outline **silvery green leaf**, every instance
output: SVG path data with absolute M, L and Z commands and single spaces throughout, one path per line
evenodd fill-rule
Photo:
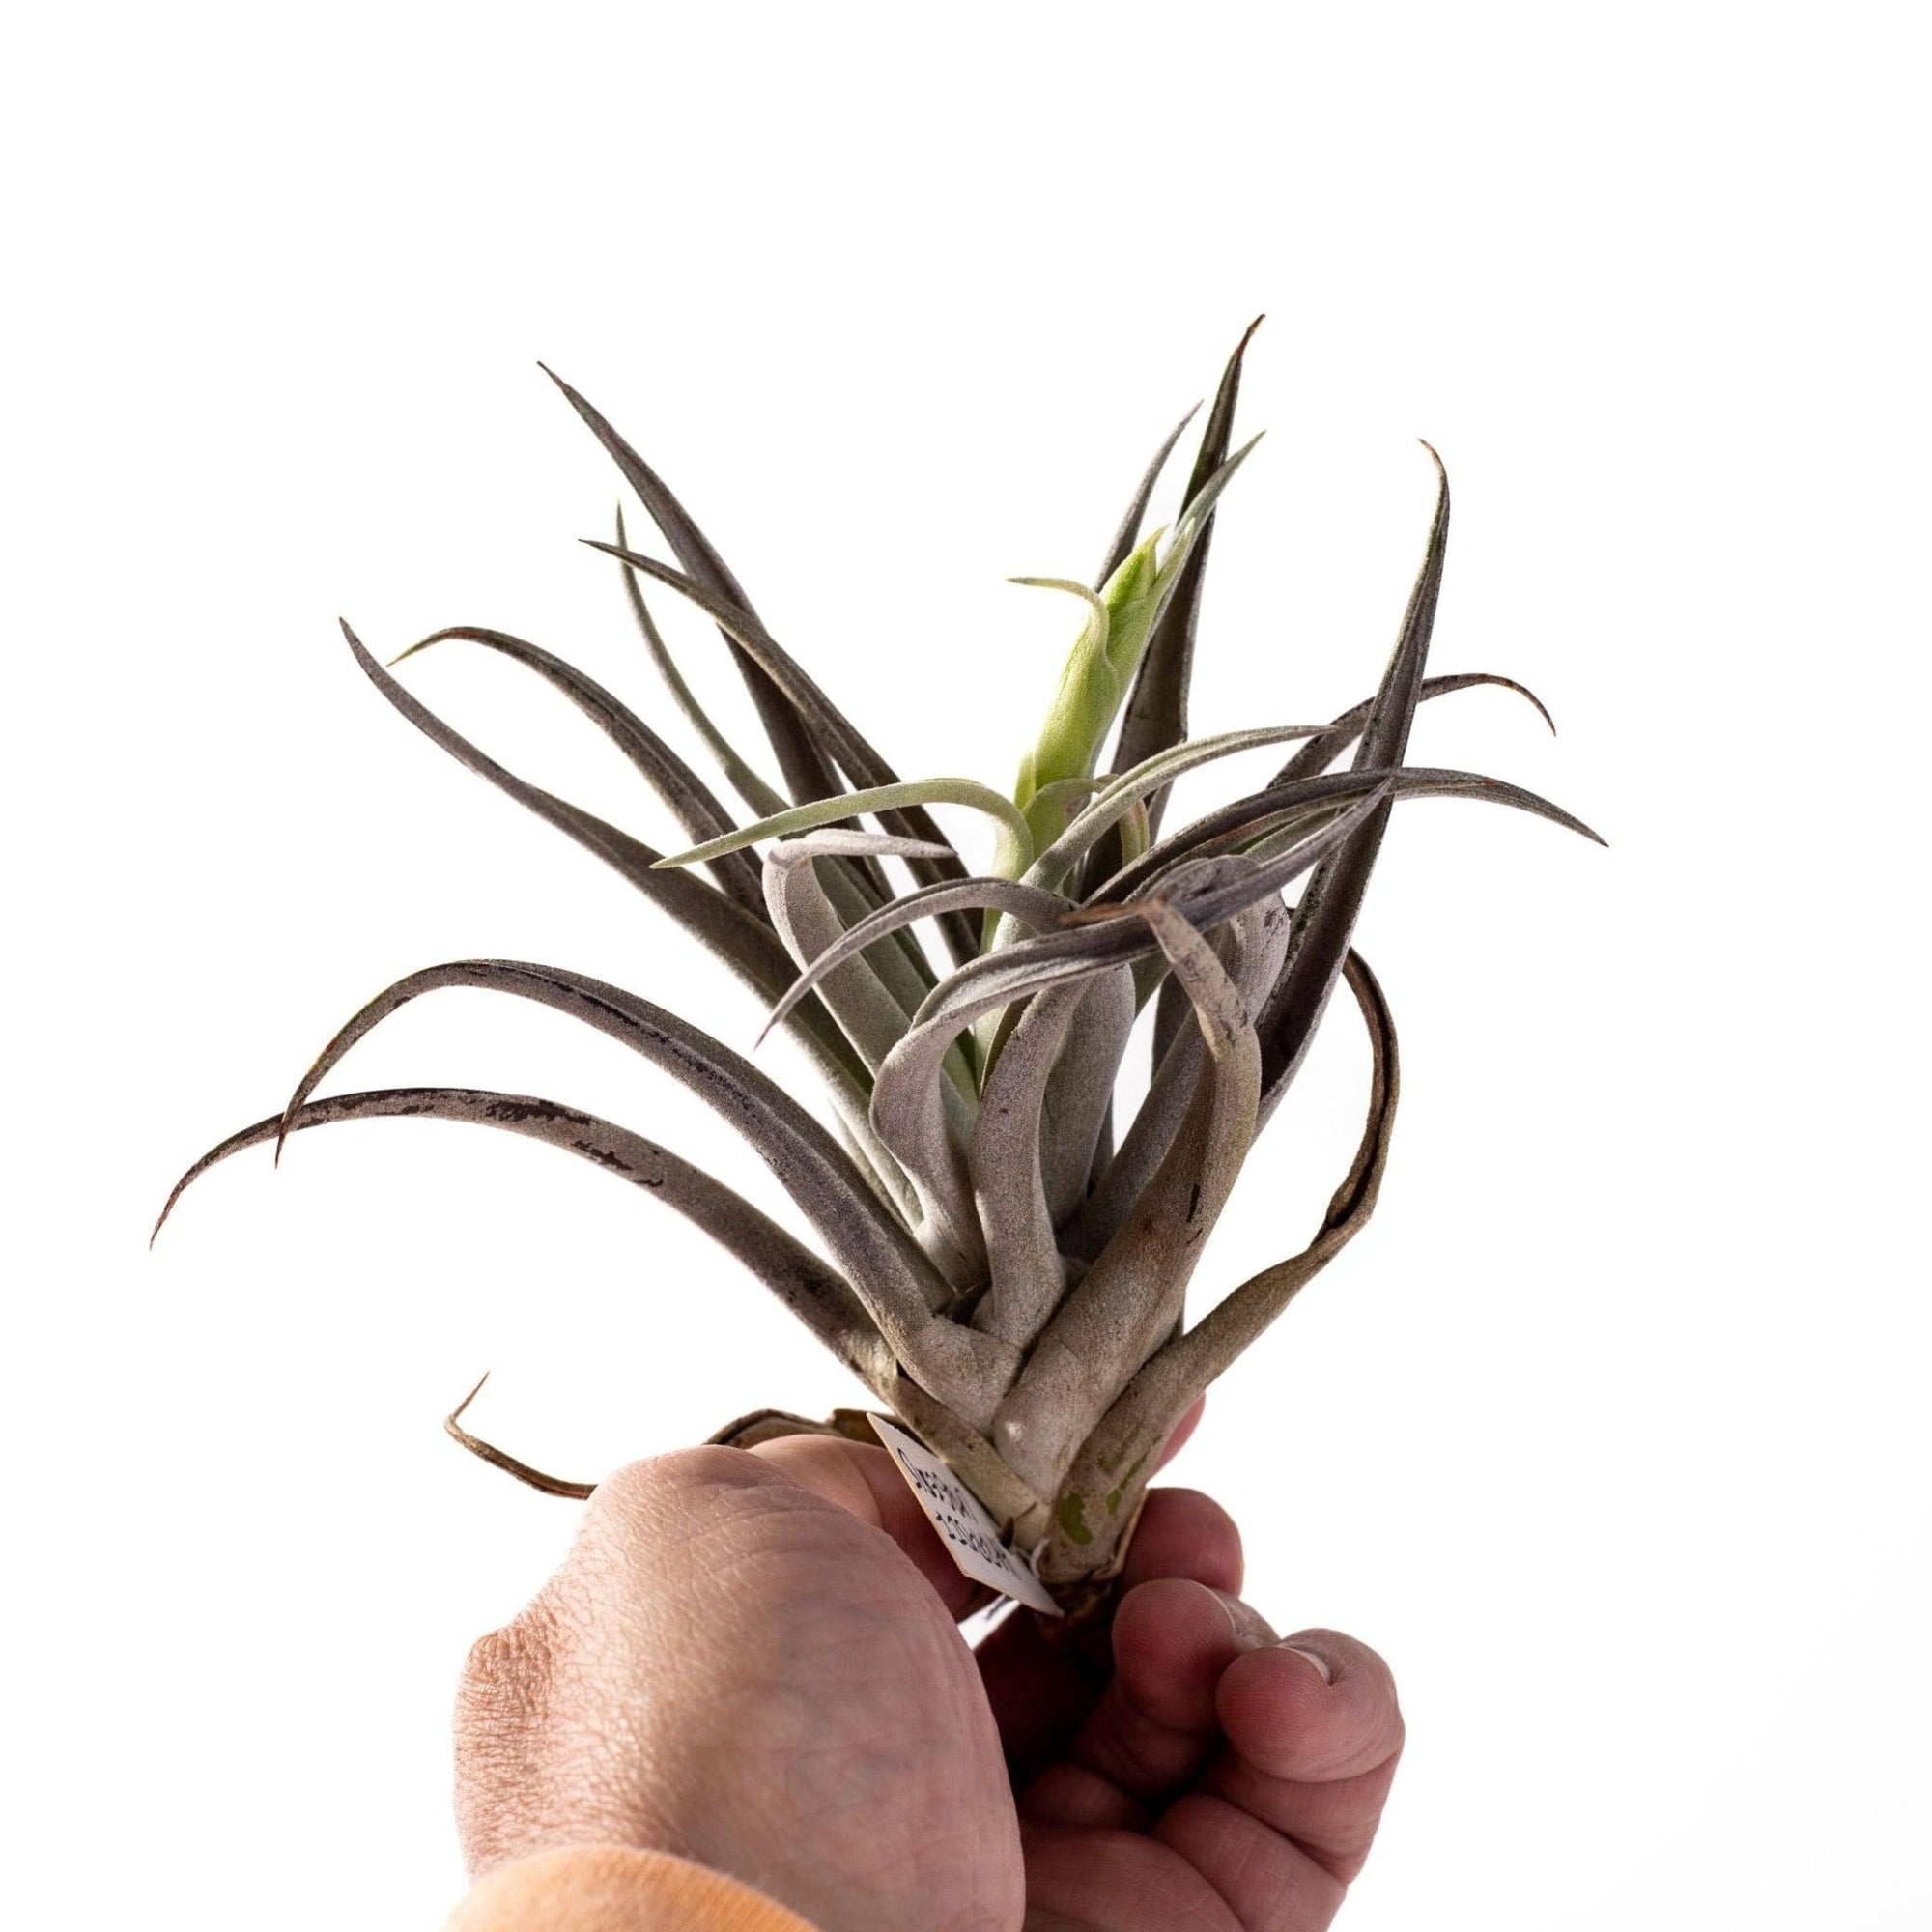
M 1065 1286 L 1065 1271 L 1058 1249 L 1041 1170 L 1042 1099 L 1047 1081 L 1088 988 L 1066 984 L 1042 993 L 1028 1004 L 987 1075 L 967 1148 L 967 1169 L 987 1260 L 988 1286 L 972 1312 L 974 1325 L 1026 1350 L 1052 1314 Z
M 854 843 L 847 856 L 833 856 L 818 868 L 820 880 L 842 926 L 850 928 L 896 897 L 874 853 Z M 913 933 L 901 929 L 894 933 L 891 947 L 880 949 L 872 963 L 908 1011 L 916 1010 L 937 981 L 933 966 Z M 810 836 L 819 838 L 837 836 L 849 841 L 888 837 L 843 827 L 826 828 Z
M 816 861 L 856 855 L 903 857 L 934 849 L 913 841 L 832 829 L 776 842 L 767 849 L 764 867 L 765 892 L 772 920 L 793 959 L 804 969 L 844 936 L 845 929 L 818 874 Z M 862 952 L 822 978 L 815 990 L 869 1068 L 875 1069 L 902 1035 L 924 994 L 916 988 L 907 1007 L 874 968 L 878 961 L 891 966 L 899 955 L 889 940 L 873 952 Z M 974 1082 L 962 1054 L 950 1055 L 946 1068 L 952 1091 L 949 1103 L 960 1133 L 970 1125 Z
M 1181 1318 L 1185 1288 L 1208 1235 L 1233 1188 L 1256 1131 L 1261 1085 L 1261 1049 L 1245 1003 L 1203 934 L 1167 901 L 1155 897 L 1136 905 L 1191 1001 L 1208 1051 L 1186 1118 L 1130 1216 L 1054 1312 L 994 1416 L 992 1441 L 1036 1494 L 1058 1496 L 1082 1445 L 1143 1364 L 1160 1348 Z
M 927 843 L 841 826 L 819 829 L 784 841 L 794 851 L 810 850 L 814 858 L 831 862 L 817 868 L 819 880 L 838 920 L 840 934 L 900 899 L 889 890 L 875 895 L 868 880 L 883 856 L 932 857 L 944 849 Z M 908 1015 L 917 1010 L 938 980 L 931 965 L 913 935 L 901 925 L 891 928 L 892 944 L 868 947 L 868 962 Z M 857 866 L 839 865 L 841 859 L 858 862 L 869 869 L 862 874 Z
M 993 819 L 996 829 L 995 874 L 1017 878 L 1031 861 L 1032 843 L 1024 817 L 1009 800 L 976 781 L 939 777 L 848 792 L 791 809 L 660 861 L 667 867 L 706 862 L 762 839 L 787 837 L 867 814 L 882 817 L 901 814 L 906 807 L 942 803 L 973 808 Z M 950 843 L 909 838 L 898 840 L 904 857 L 926 859 L 957 857 Z
M 986 1255 L 964 1150 L 948 1118 L 938 1076 L 946 1054 L 973 1020 L 1056 984 L 1076 982 L 1122 961 L 1110 954 L 1132 955 L 1135 935 L 1095 926 L 1055 933 L 967 963 L 940 984 L 875 1074 L 871 1113 L 874 1131 L 916 1188 L 922 1205 L 921 1242 L 942 1273 L 961 1289 L 985 1276 Z
M 1036 806 L 1036 794 L 1056 782 L 1091 777 L 1152 630 L 1160 623 L 1217 498 L 1254 445 L 1252 441 L 1219 467 L 1185 508 L 1163 556 L 1160 531 L 1153 532 L 1129 554 L 1097 594 L 1073 580 L 1021 577 L 1013 582 L 1066 591 L 1087 604 L 1087 619 L 1065 664 L 1056 693 L 1034 746 L 1023 760 L 1016 789 L 1016 801 L 1026 808 L 1037 844 L 1051 843 L 1065 829 L 1060 812 Z
M 921 1243 L 942 1274 L 960 1289 L 984 1276 L 985 1258 L 963 1151 L 950 1131 L 938 1082 L 939 1067 L 952 1041 L 974 1020 L 1054 985 L 1075 982 L 1155 951 L 1157 943 L 1140 907 L 1098 909 L 1122 915 L 1035 938 L 960 967 L 933 992 L 911 1028 L 876 1071 L 870 1118 L 879 1138 L 915 1186 L 922 1206 Z M 1386 788 L 1363 800 L 1292 852 L 1259 865 L 1237 859 L 1197 862 L 1177 870 L 1163 890 L 1174 915 L 1205 929 L 1234 916 L 1321 861 L 1378 804 Z
M 1187 1024 L 1192 1006 L 1183 983 L 1172 977 L 1163 982 L 1163 1003 L 1171 991 L 1179 1024 L 1164 1041 L 1147 1093 L 1110 1164 L 1085 1203 L 1078 1223 L 1063 1236 L 1067 1252 L 1092 1257 L 1116 1234 L 1174 1141 L 1197 1085 L 1205 1047 L 1198 1026 Z M 1271 896 L 1250 905 L 1211 937 L 1250 1015 L 1258 1013 L 1275 983 L 1287 948 L 1291 918 L 1279 898 Z
M 1056 1229 L 1067 1220 L 1084 1197 L 1110 1111 L 1112 1096 L 1137 1011 L 1133 971 L 1124 968 L 1092 978 L 1080 990 L 1080 1003 L 1065 1043 L 1053 1064 L 1042 1098 L 1042 1178 L 1049 1216 Z
M 1089 1573 L 1106 1560 L 1122 1531 L 1130 1525 L 1161 1445 L 1203 1391 L 1262 1333 L 1293 1297 L 1366 1224 L 1374 1208 L 1386 1160 L 1399 1092 L 1399 1063 L 1393 1024 L 1379 987 L 1360 955 L 1350 952 L 1343 971 L 1368 1027 L 1374 1052 L 1370 1102 L 1362 1140 L 1313 1241 L 1298 1254 L 1250 1278 L 1221 1300 L 1193 1327 L 1159 1349 L 1137 1373 L 1080 1450 L 1062 1486 L 1062 1522 L 1039 1555 L 1039 1573 L 1050 1583 Z M 1069 1519 L 1080 1534 L 1066 1533 Z
M 1013 793 L 1030 828 L 1030 845 L 1047 844 L 1060 837 L 1070 793 L 1092 777 L 1099 745 L 1124 693 L 1108 652 L 1111 611 L 1106 599 L 1075 580 L 1020 576 L 1009 581 L 1019 586 L 1062 591 L 1084 602 L 1083 626 L 1063 665 L 1056 690 L 1034 744 L 1023 758 Z M 1143 559 L 1151 575 L 1152 537 L 1117 570 L 1106 588 L 1113 592 L 1137 559 Z
M 899 896 L 851 927 L 835 945 L 814 958 L 808 970 L 790 986 L 770 1014 L 758 1038 L 787 1016 L 795 1002 L 813 990 L 821 977 L 891 932 L 904 928 L 917 920 L 961 909 L 988 907 L 1015 918 L 1038 931 L 1055 925 L 1073 907 L 1067 899 L 1011 880 L 979 877 L 924 887 Z

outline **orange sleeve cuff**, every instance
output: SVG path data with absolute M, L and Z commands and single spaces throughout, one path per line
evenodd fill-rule
M 481 1878 L 446 1923 L 444 1932 L 817 1932 L 809 1921 L 741 1883 L 666 1853 L 595 1845 L 549 1852 L 514 1861 Z

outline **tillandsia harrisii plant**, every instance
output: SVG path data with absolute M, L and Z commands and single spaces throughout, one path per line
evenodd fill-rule
M 557 381 L 654 522 L 676 565 L 631 548 L 619 511 L 612 556 L 644 644 L 682 714 L 753 816 L 744 824 L 657 731 L 566 661 L 505 632 L 457 626 L 410 647 L 465 639 L 513 658 L 561 692 L 616 742 L 672 812 L 692 846 L 667 858 L 627 832 L 513 776 L 430 713 L 342 626 L 357 664 L 391 704 L 445 751 L 607 861 L 749 982 L 823 1075 L 833 1124 L 824 1123 L 745 1057 L 638 994 L 559 967 L 476 958 L 412 972 L 375 997 L 329 1041 L 283 1109 L 204 1154 L 169 1197 L 226 1155 L 313 1125 L 374 1116 L 423 1115 L 497 1126 L 581 1154 L 691 1218 L 752 1270 L 980 1499 L 1062 1604 L 1094 1603 L 1120 1563 L 1159 1448 L 1200 1395 L 1367 1222 L 1378 1199 L 1398 1095 L 1396 1037 L 1381 988 L 1349 940 L 1396 802 L 1452 795 L 1507 804 L 1596 837 L 1550 802 L 1490 777 L 1403 763 L 1418 703 L 1476 684 L 1524 688 L 1494 674 L 1424 675 L 1449 526 L 1447 476 L 1391 658 L 1375 696 L 1330 721 L 1186 737 L 1190 667 L 1216 502 L 1253 445 L 1230 451 L 1240 366 L 1252 327 L 1221 377 L 1174 527 L 1142 533 L 1149 498 L 1192 412 L 1155 453 L 1093 582 L 1023 578 L 1079 600 L 1083 625 L 1012 793 L 966 778 L 905 781 L 766 630 L 740 582 L 664 482 L 583 397 Z M 822 1257 L 709 1175 L 626 1127 L 538 1097 L 441 1087 L 314 1095 L 357 1040 L 412 998 L 446 986 L 486 987 L 555 1008 L 617 1038 L 720 1109 L 769 1163 L 823 1244 Z M 1347 1173 L 1308 1245 L 1232 1289 L 1190 1324 L 1184 1296 L 1210 1231 L 1304 1058 L 1338 980 L 1358 1007 L 1374 1054 L 1367 1122 Z M 725 740 L 682 679 L 646 604 L 645 584 L 666 586 L 713 619 L 755 706 L 781 786 Z M 1233 753 L 1276 744 L 1293 749 L 1266 784 L 1175 831 L 1162 827 L 1170 788 L 1181 775 Z M 743 1446 L 797 1430 L 867 1435 L 864 1410 L 822 1422 L 765 1408 L 712 1438 Z M 1115 1122 L 1115 1088 L 1137 1014 L 1152 1001 L 1151 1083 L 1131 1119 Z M 925 808 L 971 807 L 992 821 L 992 863 L 973 872 Z M 539 1488 L 583 1494 L 467 1434 L 453 1415 L 452 1434 Z M 915 882 L 896 890 L 888 858 Z

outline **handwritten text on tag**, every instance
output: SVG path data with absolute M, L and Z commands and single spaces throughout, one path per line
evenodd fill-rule
M 916 1497 L 962 1574 L 1048 1615 L 1064 1614 L 1048 1591 L 1018 1555 L 1002 1543 L 998 1526 L 980 1501 L 942 1462 L 915 1438 L 875 1413 L 869 1417 L 873 1428 L 905 1477 Z

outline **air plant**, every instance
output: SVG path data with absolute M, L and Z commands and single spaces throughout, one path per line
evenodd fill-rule
M 1010 793 L 969 779 L 904 781 L 767 631 L 737 579 L 664 482 L 583 397 L 553 376 L 651 516 L 676 565 L 630 547 L 621 512 L 611 543 L 641 639 L 682 714 L 753 816 L 743 823 L 657 731 L 573 666 L 515 635 L 467 626 L 439 631 L 402 654 L 459 639 L 507 655 L 564 694 L 621 748 L 675 816 L 691 847 L 667 858 L 626 831 L 512 775 L 433 715 L 342 626 L 357 664 L 389 702 L 439 746 L 606 861 L 749 982 L 824 1077 L 829 1126 L 744 1056 L 642 996 L 561 967 L 475 958 L 412 972 L 376 996 L 330 1039 L 283 1109 L 204 1154 L 169 1197 L 230 1153 L 332 1121 L 422 1114 L 506 1128 L 580 1154 L 690 1217 L 763 1281 L 896 1420 L 949 1464 L 1064 1603 L 1094 1600 L 1119 1566 L 1159 1448 L 1195 1401 L 1368 1222 L 1382 1179 L 1399 1088 L 1396 1039 L 1385 998 L 1350 938 L 1393 807 L 1417 796 L 1484 798 L 1597 836 L 1546 799 L 1485 776 L 1403 763 L 1417 704 L 1474 684 L 1524 688 L 1492 674 L 1424 675 L 1450 519 L 1446 477 L 1391 658 L 1376 695 L 1331 721 L 1186 736 L 1190 664 L 1216 502 L 1253 445 L 1229 453 L 1238 379 L 1251 328 L 1225 367 L 1175 526 L 1142 533 L 1151 493 L 1193 412 L 1165 440 L 1139 484 L 1094 582 L 1024 578 L 1080 600 L 1082 623 L 1050 709 Z M 483 987 L 550 1006 L 615 1037 L 721 1110 L 771 1166 L 823 1245 L 819 1254 L 706 1173 L 629 1128 L 544 1099 L 464 1088 L 315 1094 L 361 1037 L 412 998 L 447 986 Z M 1304 1059 L 1338 980 L 1357 1005 L 1374 1051 L 1366 1126 L 1321 1225 L 1300 1251 L 1238 1284 L 1190 1324 L 1185 1293 L 1217 1217 Z M 712 618 L 753 699 L 782 783 L 772 783 L 723 735 L 687 687 L 646 605 L 645 584 L 666 586 Z M 1293 747 L 1269 782 L 1174 831 L 1161 826 L 1170 788 L 1181 775 L 1245 750 Z M 1116 1133 L 1114 1092 L 1137 1014 L 1151 1001 L 1151 1071 L 1144 1099 Z M 865 1434 L 864 1410 L 820 1422 L 768 1408 L 740 1418 L 712 1439 L 745 1445 L 796 1430 Z M 992 823 L 993 861 L 973 872 L 926 808 L 973 808 Z M 543 1488 L 582 1494 L 470 1435 L 451 1417 L 451 1431 L 477 1452 Z

